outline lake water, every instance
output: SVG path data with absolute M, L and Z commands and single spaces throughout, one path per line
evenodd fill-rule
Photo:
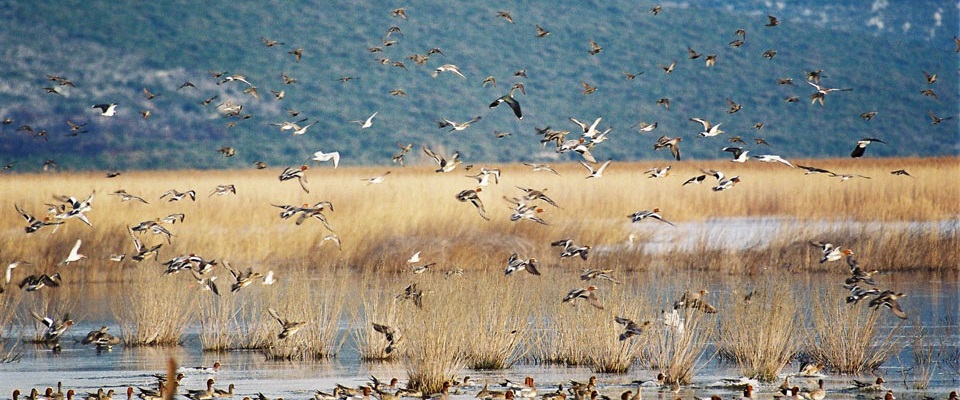
M 270 398 L 301 399 L 311 398 L 315 389 L 330 392 L 337 383 L 352 386 L 363 384 L 373 375 L 386 380 L 396 376 L 403 382 L 406 377 L 403 363 L 360 362 L 358 354 L 348 341 L 336 359 L 317 362 L 284 362 L 268 361 L 257 351 L 238 351 L 219 354 L 202 352 L 195 328 L 186 337 L 183 346 L 168 348 L 126 348 L 120 345 L 108 352 L 99 352 L 66 339 L 62 353 L 58 354 L 26 344 L 18 346 L 23 358 L 16 362 L 0 364 L 0 398 L 7 398 L 16 387 L 27 393 L 31 387 L 55 387 L 58 381 L 80 393 L 93 392 L 102 387 L 122 393 L 127 386 L 149 387 L 156 384 L 152 374 L 163 373 L 167 359 L 172 356 L 183 366 L 210 365 L 219 360 L 223 366 L 217 374 L 190 373 L 182 383 L 184 388 L 201 389 L 209 376 L 216 377 L 218 388 L 234 382 L 239 397 L 254 396 L 260 391 Z M 944 400 L 950 390 L 957 390 L 960 383 L 957 361 L 960 356 L 960 328 L 956 325 L 960 314 L 960 290 L 956 278 L 924 277 L 917 282 L 901 278 L 896 287 L 911 295 L 901 301 L 906 310 L 923 310 L 910 318 L 919 318 L 926 327 L 940 330 L 946 348 L 927 391 L 905 390 L 904 379 L 909 385 L 913 379 L 911 350 L 907 346 L 898 359 L 889 360 L 878 372 L 901 400 L 928 396 Z M 494 384 L 505 379 L 521 382 L 526 374 L 535 377 L 539 389 L 544 392 L 570 380 L 585 381 L 592 373 L 589 368 L 524 363 L 502 371 L 460 371 L 460 376 L 468 375 L 476 381 Z M 738 396 L 737 390 L 709 387 L 720 379 L 737 377 L 737 369 L 714 358 L 708 361 L 696 374 L 693 384 L 678 393 L 681 398 L 707 397 L 715 393 L 725 398 Z M 600 391 L 611 397 L 619 396 L 634 379 L 652 379 L 657 372 L 635 366 L 626 374 L 598 374 Z M 854 378 L 872 381 L 872 376 L 854 377 L 827 375 L 824 379 L 829 391 L 849 386 Z M 79 336 L 110 321 L 85 321 L 72 328 L 72 336 Z M 648 387 L 643 394 L 644 398 L 677 398 L 671 393 L 663 393 Z M 759 398 L 769 398 L 779 382 L 759 388 Z M 472 399 L 480 388 L 471 388 L 452 397 Z M 886 314 L 879 321 L 887 327 L 899 321 Z M 828 398 L 855 398 L 854 393 L 829 393 Z M 798 379 L 794 383 L 810 387 L 815 386 L 815 379 Z M 784 372 L 795 372 L 798 367 L 795 361 Z M 724 286 L 710 289 L 723 292 Z M 901 331 L 908 335 L 912 333 L 909 328 Z M 810 280 L 817 280 L 817 275 L 811 275 Z

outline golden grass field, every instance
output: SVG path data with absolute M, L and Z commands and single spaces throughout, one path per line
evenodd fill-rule
M 667 178 L 649 179 L 643 172 L 656 162 L 613 163 L 601 179 L 585 179 L 585 169 L 577 164 L 556 165 L 560 176 L 515 165 L 485 166 L 502 170 L 501 182 L 484 187 L 479 194 L 491 219 L 483 220 L 471 204 L 456 201 L 455 193 L 477 186 L 461 169 L 447 174 L 434 174 L 432 166 L 349 168 L 315 166 L 306 171 L 308 194 L 295 182 L 278 182 L 278 170 L 131 172 L 109 179 L 98 173 L 18 174 L 0 176 L 2 204 L 0 263 L 24 259 L 32 264 L 18 267 L 5 294 L 0 294 L 0 324 L 36 326 L 28 311 L 84 319 L 92 302 L 105 302 L 128 345 L 172 345 L 180 342 L 186 325 L 199 324 L 204 348 L 213 351 L 257 347 L 276 359 L 319 359 L 336 355 L 344 345 L 355 346 L 363 359 L 403 358 L 411 380 L 434 390 L 461 367 L 506 368 L 521 360 L 591 365 L 598 371 L 624 371 L 637 362 L 668 372 L 668 380 L 689 382 L 708 340 L 714 340 L 749 373 L 769 379 L 799 350 L 782 339 L 804 336 L 826 343 L 831 318 L 860 321 L 894 318 L 885 311 L 844 305 L 838 289 L 836 302 L 817 300 L 793 287 L 770 282 L 803 271 L 831 273 L 826 279 L 842 282 L 847 269 L 843 261 L 819 264 L 820 251 L 807 242 L 819 239 L 852 248 L 863 266 L 893 273 L 915 270 L 940 272 L 948 278 L 960 269 L 958 158 L 922 159 L 794 160 L 798 164 L 871 177 L 845 180 L 773 164 L 714 161 L 675 163 Z M 660 207 L 664 218 L 683 226 L 718 218 L 779 217 L 777 233 L 761 246 L 727 250 L 706 246 L 712 239 L 702 234 L 693 249 L 659 252 L 646 249 L 646 240 L 677 228 L 655 221 L 642 221 L 646 228 L 636 231 L 627 214 Z M 731 307 L 715 315 L 689 315 L 686 334 L 656 324 L 636 341 L 618 341 L 623 328 L 612 321 L 616 315 L 651 322 L 685 291 L 710 286 L 709 279 L 738 281 L 744 278 L 777 294 L 763 297 L 787 312 L 772 313 L 762 307 L 738 305 L 747 288 L 712 297 L 713 302 Z M 163 277 L 161 262 L 189 252 L 228 263 L 241 270 L 275 271 L 279 282 L 271 288 L 257 284 L 229 294 L 232 276 L 221 268 L 215 269 L 221 297 L 199 290 L 188 272 Z M 96 191 L 89 217 L 94 227 L 70 219 L 53 235 L 51 226 L 27 235 L 14 204 L 41 218 L 56 194 L 83 198 Z M 171 242 L 148 232 L 139 236 L 147 246 L 163 243 L 158 260 L 113 262 L 109 254 L 134 251 L 126 227 L 174 213 L 185 213 L 183 223 L 164 224 L 174 235 Z M 623 283 L 596 282 L 604 310 L 559 303 L 566 291 L 585 284 L 578 279 L 581 268 L 611 269 Z M 560 207 L 541 204 L 547 225 L 509 220 L 511 210 L 503 197 L 519 197 L 517 186 L 543 189 Z M 799 331 L 745 332 L 743 315 L 802 315 L 808 320 Z M 334 208 L 325 212 L 333 233 L 313 218 L 300 225 L 279 218 L 280 209 L 270 204 L 311 204 L 329 200 Z M 714 168 L 743 179 L 734 189 L 715 193 L 709 185 L 680 185 L 703 168 Z M 13 285 L 29 273 L 62 273 L 64 286 L 28 294 Z M 538 258 L 543 276 L 502 276 L 509 254 Z M 551 242 L 566 237 L 595 248 L 588 260 L 561 260 Z M 289 319 L 309 322 L 300 333 L 278 341 L 279 324 L 266 313 L 270 306 Z M 877 355 L 862 349 L 831 365 L 851 371 L 875 365 Z M 385 353 L 386 340 L 371 328 L 373 322 L 401 327 L 404 336 L 394 353 Z M 395 297 L 413 282 L 425 291 L 422 309 Z M 197 201 L 168 202 L 159 196 L 169 189 L 197 190 Z M 85 259 L 71 265 L 56 267 L 79 237 Z M 424 274 L 414 275 L 406 259 L 419 250 L 424 263 L 437 262 Z M 736 343 L 762 340 L 769 355 L 746 356 Z M 208 196 L 217 184 L 236 184 L 237 195 Z M 121 188 L 151 203 L 123 202 L 111 193 Z M 353 339 L 336 335 L 336 323 L 349 320 Z M 833 349 L 799 349 L 829 362 Z M 363 179 L 392 171 L 383 184 L 369 185 Z M 334 233 L 342 240 L 342 250 L 323 238 Z M 890 342 L 872 330 L 859 335 Z M 858 222 L 878 222 L 879 229 L 864 229 Z M 896 169 L 906 169 L 913 177 L 891 175 Z M 914 223 L 939 223 L 944 229 Z M 669 280 L 652 283 L 651 275 Z
M 956 224 L 945 233 L 930 229 L 898 228 L 898 222 L 955 221 L 960 215 L 958 158 L 933 159 L 794 160 L 798 164 L 872 177 L 844 181 L 824 175 L 804 175 L 802 170 L 764 163 L 737 164 L 721 161 L 676 163 L 667 178 L 650 179 L 642 172 L 660 162 L 613 163 L 602 179 L 584 179 L 585 170 L 577 164 L 558 165 L 559 176 L 514 165 L 489 166 L 502 169 L 502 183 L 485 187 L 479 195 L 492 219 L 483 221 L 473 207 L 453 198 L 458 191 L 477 187 L 462 169 L 438 175 L 425 165 L 402 168 L 332 168 L 318 165 L 307 171 L 309 194 L 302 191 L 295 181 L 278 182 L 278 169 L 227 171 L 130 172 L 109 180 L 99 173 L 5 175 L 0 182 L 3 196 L 0 232 L 4 241 L 2 260 L 25 259 L 40 267 L 53 265 L 63 258 L 77 238 L 84 239 L 85 268 L 92 278 L 111 278 L 95 274 L 102 266 L 115 271 L 106 259 L 110 253 L 132 252 L 132 244 L 123 227 L 175 213 L 185 213 L 185 223 L 167 226 L 175 238 L 161 249 L 161 261 L 180 254 L 195 253 L 211 259 L 228 259 L 236 265 L 268 266 L 272 269 L 292 266 L 402 269 L 407 256 L 421 250 L 440 266 L 472 269 L 500 265 L 512 251 L 547 260 L 556 251 L 547 245 L 565 236 L 595 247 L 623 244 L 633 230 L 627 215 L 639 210 L 660 208 L 663 217 L 673 222 L 695 222 L 724 217 L 785 217 L 799 220 L 782 224 L 783 236 L 772 238 L 770 243 L 826 239 L 854 249 L 860 259 L 883 263 L 883 269 L 958 269 Z M 52 236 L 49 227 L 27 236 L 13 205 L 18 204 L 34 216 L 42 217 L 55 194 L 84 198 L 95 190 L 96 196 L 90 216 L 93 228 L 71 219 Z M 313 219 L 297 227 L 292 220 L 281 220 L 273 204 L 310 204 L 326 200 L 335 207 L 324 214 L 343 243 L 342 251 L 321 239 L 331 233 Z M 542 189 L 562 208 L 541 204 L 546 227 L 527 221 L 511 222 L 509 205 L 502 197 L 519 197 L 517 186 Z M 700 174 L 699 168 L 714 168 L 743 179 L 733 190 L 711 192 L 709 184 L 680 186 L 687 178 Z M 642 246 L 615 257 L 628 268 L 682 262 L 682 257 L 654 262 L 643 252 Z M 873 238 L 843 231 L 846 221 L 875 221 L 890 224 Z M 198 191 L 198 201 L 166 202 L 159 195 L 170 189 Z M 236 184 L 238 195 L 207 197 L 217 184 Z M 150 205 L 123 201 L 109 193 L 121 189 L 145 198 Z M 818 232 L 803 221 L 828 221 L 836 228 L 829 232 Z M 383 184 L 369 185 L 361 180 L 388 171 L 392 171 Z M 771 257 L 768 264 L 807 265 L 811 257 L 778 261 Z M 914 177 L 891 176 L 894 169 L 907 169 Z M 147 246 L 164 241 L 160 236 L 142 238 Z M 672 228 L 656 221 L 642 221 L 667 231 Z M 744 254 L 720 254 L 736 263 Z M 817 253 L 802 247 L 789 256 Z

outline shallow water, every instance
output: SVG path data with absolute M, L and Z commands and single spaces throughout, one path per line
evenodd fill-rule
M 257 351 L 238 351 L 219 354 L 202 352 L 196 329 L 192 329 L 181 346 L 169 348 L 126 348 L 119 346 L 108 352 L 102 352 L 65 340 L 63 353 L 58 354 L 30 345 L 20 345 L 22 360 L 0 365 L 0 398 L 5 398 L 16 388 L 26 391 L 33 387 L 55 387 L 58 381 L 80 393 L 93 392 L 102 387 L 122 393 L 127 386 L 150 387 L 155 381 L 151 374 L 163 373 L 168 357 L 174 357 L 183 366 L 210 365 L 219 360 L 224 366 L 216 375 L 193 372 L 183 382 L 183 387 L 201 389 L 208 377 L 215 376 L 218 388 L 234 382 L 238 396 L 255 396 L 259 391 L 272 398 L 309 399 L 315 390 L 330 392 L 337 383 L 352 386 L 364 384 L 372 374 L 385 379 L 397 377 L 404 381 L 405 371 L 402 363 L 360 362 L 357 353 L 348 340 L 336 359 L 318 362 L 284 362 L 268 361 Z M 897 287 L 911 295 L 901 302 L 905 309 L 911 310 L 911 318 L 919 318 L 927 328 L 943 328 L 946 351 L 927 391 L 906 390 L 904 381 L 912 385 L 912 355 L 909 347 L 877 371 L 888 381 L 887 386 L 895 390 L 899 399 L 921 398 L 926 395 L 945 399 L 948 392 L 960 386 L 957 358 L 960 354 L 960 328 L 957 323 L 960 312 L 960 288 L 954 278 L 948 281 L 923 278 L 924 282 L 896 282 Z M 506 379 L 520 382 L 525 375 L 535 376 L 541 391 L 549 390 L 572 379 L 582 381 L 592 374 L 589 368 L 524 363 L 502 371 L 460 371 L 459 376 L 467 375 L 478 381 L 496 383 Z M 710 386 L 722 378 L 738 376 L 737 369 L 714 358 L 707 360 L 696 374 L 693 385 L 683 388 L 679 394 L 681 398 L 707 397 L 715 393 L 725 398 L 737 396 L 738 390 Z M 601 393 L 614 397 L 626 390 L 633 379 L 652 379 L 657 372 L 634 366 L 628 374 L 598 375 Z M 830 392 L 851 385 L 852 379 L 873 380 L 873 376 L 851 377 L 829 375 L 824 377 L 830 398 L 856 398 L 855 393 Z M 87 321 L 72 328 L 73 335 L 77 336 L 111 321 Z M 661 393 L 649 387 L 643 394 L 644 398 L 677 398 L 671 393 Z M 779 383 L 759 387 L 759 398 L 768 398 Z M 884 315 L 879 322 L 888 328 L 900 321 L 891 315 Z M 815 387 L 815 379 L 799 378 L 794 382 L 802 387 Z M 452 397 L 472 398 L 480 388 L 471 388 Z M 794 362 L 784 372 L 795 372 L 798 367 Z M 902 331 L 907 335 L 913 333 L 909 328 Z M 729 290 L 721 286 L 710 290 Z M 809 279 L 816 280 L 818 275 L 810 275 Z

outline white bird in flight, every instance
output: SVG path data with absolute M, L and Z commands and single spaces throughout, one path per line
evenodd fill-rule
M 339 164 L 340 158 L 340 152 L 336 151 L 325 153 L 321 151 L 316 151 L 312 159 L 313 161 L 324 162 L 332 160 L 335 168 L 337 168 Z
M 78 261 L 86 257 L 85 255 L 79 254 L 79 249 L 82 242 L 79 238 L 66 258 L 58 264 L 58 266 L 62 265 L 66 265 L 72 262 Z
M 379 113 L 375 111 L 372 115 L 364 120 L 354 120 L 350 122 L 352 123 L 356 123 L 360 124 L 360 128 L 363 129 L 369 128 L 373 125 L 373 121 L 374 117 Z

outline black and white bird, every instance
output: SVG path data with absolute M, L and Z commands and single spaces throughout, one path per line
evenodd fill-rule
M 96 104 L 90 107 L 95 108 L 100 110 L 102 116 L 112 117 L 116 114 L 117 108 L 117 103 L 111 103 L 109 104 Z
M 856 146 L 850 155 L 853 158 L 858 158 L 863 156 L 865 152 L 866 147 L 871 143 L 876 142 L 880 143 L 887 144 L 887 143 L 880 139 L 874 138 L 863 138 L 857 142 Z

